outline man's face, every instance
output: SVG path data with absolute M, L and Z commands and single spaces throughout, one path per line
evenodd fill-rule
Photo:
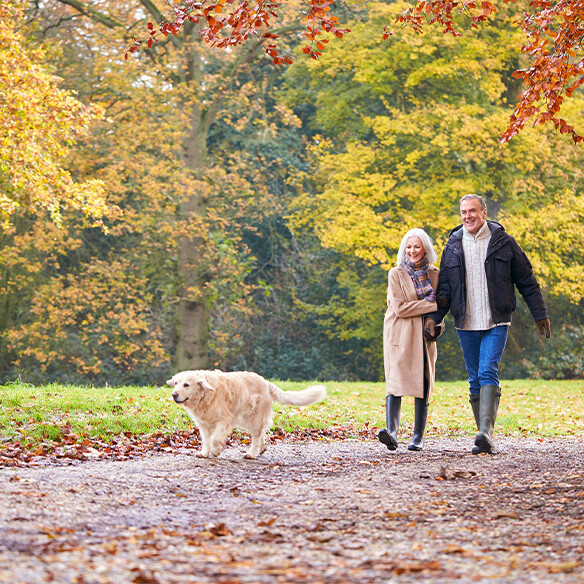
M 463 225 L 471 234 L 475 235 L 481 228 L 486 220 L 487 211 L 482 209 L 479 201 L 475 199 L 466 199 L 460 204 L 460 209 Z

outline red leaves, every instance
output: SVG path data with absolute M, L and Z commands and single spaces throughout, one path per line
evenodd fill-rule
M 535 115 L 534 124 L 552 121 L 560 132 L 570 134 L 576 143 L 584 139 L 574 128 L 556 116 L 561 107 L 562 94 L 569 98 L 584 81 L 584 59 L 578 60 L 580 41 L 584 35 L 584 0 L 534 0 L 521 25 L 529 42 L 521 50 L 533 58 L 530 69 L 514 72 L 514 77 L 522 79 L 526 89 L 520 96 L 518 105 L 510 119 L 510 125 L 500 138 L 501 143 L 508 141 L 520 131 L 528 119 Z M 200 30 L 201 37 L 208 45 L 222 48 L 238 46 L 254 35 L 263 43 L 265 39 L 276 39 L 277 35 L 270 33 L 259 34 L 262 29 L 272 27 L 272 20 L 278 20 L 278 3 L 270 0 L 257 0 L 251 3 L 246 0 L 203 0 L 174 5 L 174 21 L 164 21 L 157 29 L 152 22 L 148 23 L 149 39 L 147 45 L 151 48 L 158 35 L 177 35 L 186 20 L 196 22 L 203 19 L 207 25 Z M 416 32 L 421 32 L 424 26 L 436 23 L 442 26 L 444 33 L 456 37 L 462 35 L 454 20 L 460 13 L 470 18 L 472 29 L 489 19 L 498 10 L 491 0 L 419 0 L 408 7 L 397 19 L 398 24 L 411 26 Z M 325 33 L 341 40 L 350 30 L 339 27 L 338 18 L 329 15 L 334 0 L 307 0 L 308 9 L 303 16 L 307 25 L 303 34 L 310 43 L 301 50 L 315 60 L 322 56 L 328 39 L 317 38 Z M 293 60 L 280 56 L 276 45 L 271 44 L 263 48 L 274 65 L 289 64 Z M 382 38 L 387 39 L 393 34 L 384 26 Z M 125 55 L 136 52 L 138 42 Z M 540 114 L 541 99 L 547 111 Z
M 530 118 L 534 118 L 533 125 L 551 121 L 560 132 L 570 134 L 576 144 L 584 139 L 567 122 L 556 117 L 561 109 L 563 94 L 569 98 L 584 81 L 584 60 L 581 56 L 581 41 L 584 36 L 584 0 L 561 0 L 554 2 L 547 0 L 533 0 L 529 5 L 531 11 L 524 13 L 523 21 L 519 23 L 527 39 L 527 43 L 521 50 L 532 59 L 531 68 L 514 72 L 513 77 L 522 79 L 526 89 L 521 94 L 508 128 L 500 137 L 500 142 L 506 142 L 519 133 Z M 455 27 L 455 14 L 463 14 L 470 17 L 473 29 L 490 18 L 498 10 L 490 0 L 420 0 L 407 8 L 397 19 L 398 23 L 411 26 L 416 32 L 421 32 L 424 26 L 438 23 L 444 27 L 443 34 L 462 35 Z M 384 28 L 383 39 L 389 38 L 391 32 Z
M 313 47 L 317 37 L 325 32 L 329 33 L 340 39 L 351 30 L 338 28 L 338 18 L 334 17 L 327 17 L 326 13 L 329 11 L 333 0 L 326 0 L 320 3 L 316 0 L 311 0 L 311 9 L 304 19 L 309 23 L 303 35 L 311 41 L 311 45 L 303 48 L 303 53 L 309 55 L 314 59 L 318 59 L 322 54 L 325 49 L 325 44 L 329 42 L 327 38 L 316 42 L 316 51 Z
M 200 443 L 197 432 L 178 431 L 169 436 L 158 433 L 148 435 L 138 436 L 127 433 L 123 436 L 117 436 L 108 442 L 95 437 L 81 437 L 71 432 L 70 423 L 61 428 L 62 434 L 55 440 L 43 443 L 40 447 L 32 450 L 20 442 L 6 443 L 0 446 L 0 467 L 12 467 L 35 466 L 50 464 L 70 464 L 72 460 L 84 461 L 92 459 L 109 459 L 124 460 L 143 456 L 147 451 L 168 451 L 199 448 Z
M 455 28 L 454 18 L 456 14 L 463 14 L 470 17 L 475 29 L 476 24 L 487 20 L 490 15 L 496 11 L 495 6 L 487 0 L 483 0 L 479 7 L 474 0 L 463 0 L 459 2 L 451 0 L 437 0 L 431 1 L 421 0 L 404 11 L 397 20 L 400 24 L 410 24 L 416 32 L 421 32 L 424 25 L 438 23 L 444 27 L 443 34 L 450 34 L 455 37 L 463 34 Z M 387 38 L 390 33 L 385 32 L 383 38 Z
M 121 436 L 115 436 L 109 442 L 96 437 L 81 436 L 71 432 L 71 426 L 69 421 L 60 428 L 61 432 L 57 439 L 45 442 L 40 446 L 27 446 L 19 441 L 0 445 L 0 467 L 17 467 L 38 466 L 52 464 L 70 464 L 74 461 L 85 461 L 93 459 L 124 460 L 142 457 L 148 452 L 173 452 L 198 449 L 200 444 L 198 431 L 176 431 L 171 434 L 156 433 L 145 435 L 137 435 L 127 432 Z M 286 432 L 279 428 L 274 429 L 270 442 L 292 442 L 323 439 L 342 440 L 349 438 L 372 439 L 376 436 L 377 429 L 368 427 L 359 430 L 350 425 L 337 425 L 322 429 L 299 429 L 292 432 Z M 245 442 L 247 438 L 238 438 L 234 435 L 229 438 L 229 443 Z
M 267 32 L 259 36 L 260 31 L 273 25 L 273 21 L 279 18 L 277 11 L 279 4 L 271 0 L 257 0 L 253 3 L 246 0 L 204 0 L 197 2 L 189 0 L 173 5 L 174 19 L 166 20 L 158 26 L 149 21 L 147 25 L 150 37 L 146 43 L 149 49 L 158 41 L 156 37 L 162 35 L 167 38 L 171 34 L 177 36 L 186 21 L 197 22 L 203 20 L 206 25 L 199 32 L 202 39 L 208 45 L 223 49 L 239 46 L 253 36 L 259 38 L 261 44 L 267 39 L 277 39 L 278 35 Z M 311 45 L 306 53 L 315 59 L 321 56 L 328 40 L 320 40 L 315 48 L 311 47 L 317 36 L 326 32 L 341 40 L 350 31 L 339 27 L 337 18 L 329 15 L 334 0 L 308 0 L 309 10 L 303 14 L 304 20 L 308 23 L 304 35 L 311 41 Z M 292 58 L 280 56 L 275 45 L 264 46 L 265 52 L 275 65 L 292 64 Z M 136 52 L 138 43 L 125 54 L 126 60 L 130 53 Z
M 521 51 L 531 57 L 532 63 L 528 69 L 516 71 L 513 76 L 522 80 L 526 88 L 521 94 L 517 105 L 510 119 L 510 125 L 500 138 L 501 143 L 508 141 L 519 132 L 530 118 L 534 117 L 534 125 L 552 122 L 557 130 L 570 135 L 575 143 L 581 142 L 584 137 L 563 119 L 557 117 L 565 97 L 569 98 L 584 81 L 584 60 L 576 58 L 574 48 L 579 48 L 584 29 L 581 23 L 584 12 L 584 3 L 580 0 L 561 0 L 555 3 L 541 0 L 531 3 L 533 11 L 526 14 L 521 24 L 528 41 Z

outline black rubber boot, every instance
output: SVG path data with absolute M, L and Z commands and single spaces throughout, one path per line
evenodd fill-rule
M 414 433 L 412 441 L 408 446 L 408 450 L 415 451 L 419 451 L 423 449 L 424 444 L 424 440 L 423 438 L 427 420 L 428 408 L 428 402 L 423 398 L 415 398 L 414 409 L 415 414 L 414 423 Z
M 386 445 L 389 450 L 396 450 L 398 446 L 397 436 L 399 425 L 401 409 L 401 397 L 397 397 L 389 394 L 386 398 L 386 419 L 387 429 L 383 429 L 378 433 L 378 438 L 382 443 Z
M 479 409 L 480 419 L 480 423 L 479 432 L 475 439 L 475 445 L 478 449 L 477 454 L 483 452 L 492 454 L 494 447 L 492 440 L 493 431 L 497 415 L 501 392 L 499 386 L 489 385 L 481 387 L 480 394 L 480 405 Z
M 469 398 L 469 402 L 470 402 L 475 420 L 477 431 L 480 431 L 480 393 L 478 394 L 471 394 Z M 482 451 L 476 446 L 473 446 L 472 451 L 471 449 L 472 454 L 478 454 Z

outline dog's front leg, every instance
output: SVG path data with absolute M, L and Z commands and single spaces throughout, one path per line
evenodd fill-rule
M 200 451 L 195 455 L 198 457 L 209 458 L 209 455 L 211 447 L 211 437 L 212 433 L 211 429 L 206 426 L 202 425 L 199 428 L 201 439 L 202 446 Z

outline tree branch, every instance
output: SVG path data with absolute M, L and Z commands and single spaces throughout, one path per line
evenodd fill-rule
M 60 3 L 68 5 L 75 9 L 79 12 L 104 25 L 110 28 L 121 28 L 126 27 L 124 23 L 99 11 L 79 0 L 58 0 Z
M 165 19 L 164 15 L 160 12 L 152 0 L 140 0 L 140 2 L 145 9 L 150 13 L 154 20 L 159 24 Z
M 158 9 L 152 0 L 139 0 L 142 5 L 150 14 L 159 26 L 166 19 L 162 12 Z M 173 43 L 175 47 L 179 48 L 182 44 L 179 38 L 173 35 L 169 35 L 168 39 Z

